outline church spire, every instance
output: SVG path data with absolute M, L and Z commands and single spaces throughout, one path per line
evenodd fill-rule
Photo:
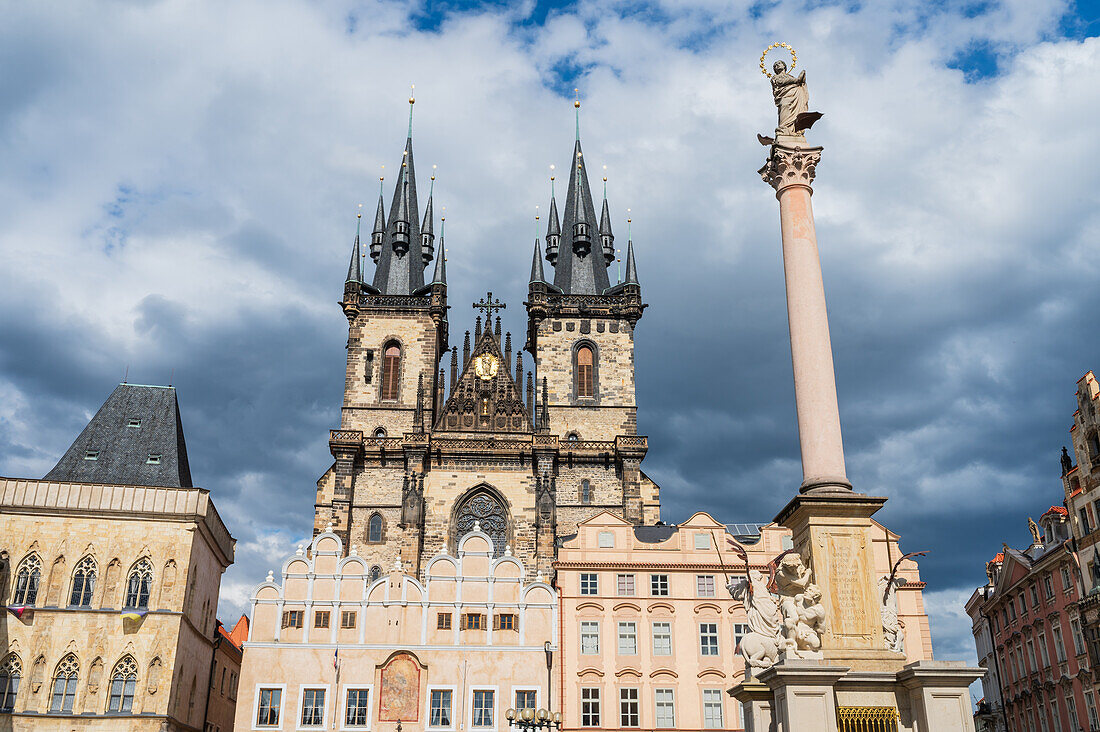
M 614 236 L 612 230 L 607 197 L 607 179 L 605 175 L 603 179 L 604 185 L 604 194 L 599 229 L 599 234 L 604 257 L 608 267 L 615 260 L 614 241 Z
M 362 215 L 360 203 L 360 209 L 357 215 L 357 226 L 352 255 L 346 280 L 346 283 L 360 283 L 362 280 L 360 264 L 361 253 L 360 250 L 360 228 Z
M 542 258 L 539 239 L 537 237 L 534 242 L 534 249 L 530 281 L 532 283 L 540 283 L 545 282 L 545 276 L 542 262 Z
M 386 230 L 386 223 L 382 187 L 384 178 L 380 176 L 380 189 L 375 221 L 374 228 L 372 232 L 370 248 L 370 255 L 373 261 L 377 263 L 382 249 Z
M 580 139 L 575 142 L 570 169 L 570 176 L 562 227 L 568 241 L 558 249 L 557 261 L 551 260 L 555 268 L 554 285 L 567 294 L 587 294 L 602 295 L 610 286 L 605 256 L 592 256 L 592 229 L 597 220 L 589 184 Z M 555 225 L 556 211 L 552 201 L 552 209 L 548 228 Z M 550 238 L 548 229 L 548 259 L 550 259 Z
M 372 288 L 381 294 L 390 295 L 411 295 L 424 286 L 424 270 L 426 263 L 424 257 L 417 198 L 414 160 L 412 143 L 411 112 L 415 99 L 410 96 L 410 126 L 387 223 L 380 249 Z
M 435 173 L 434 173 L 436 166 L 433 165 L 433 173 L 431 177 L 431 183 L 428 201 L 427 201 L 423 223 L 421 228 L 422 246 L 422 253 L 425 268 L 430 263 L 433 258 L 435 249 L 434 244 L 434 223 L 433 204 Z
M 561 229 L 556 198 L 554 192 L 554 183 L 555 177 L 551 174 L 552 194 L 548 217 L 546 240 L 546 257 L 552 266 L 556 266 L 560 239 L 561 235 Z
M 441 218 L 440 249 L 439 255 L 436 260 L 436 264 L 432 281 L 432 285 L 437 284 L 446 285 L 446 259 L 445 236 L 445 216 Z M 431 205 L 431 199 L 429 199 L 429 212 Z
M 637 274 L 632 240 L 628 239 L 626 273 L 624 282 L 627 284 L 639 285 Z

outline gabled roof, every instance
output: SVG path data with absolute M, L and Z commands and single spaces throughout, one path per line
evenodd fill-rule
M 53 481 L 169 487 L 193 487 L 176 393 L 173 387 L 149 386 L 123 383 L 115 389 L 55 466 L 43 479 Z
M 507 433 L 530 433 L 532 429 L 531 417 L 523 401 L 522 391 L 513 378 L 511 368 L 489 323 L 477 341 L 446 403 L 440 412 L 434 429 L 438 431 L 461 431 Z M 493 356 L 497 363 L 497 373 L 490 378 L 483 379 L 477 375 L 475 366 L 479 357 L 485 355 Z M 487 420 L 483 416 L 481 401 L 484 397 L 489 399 Z

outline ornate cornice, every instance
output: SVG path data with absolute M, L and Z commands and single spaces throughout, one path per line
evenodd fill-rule
M 778 192 L 790 186 L 799 185 L 809 188 L 814 180 L 816 171 L 816 166 L 820 160 L 822 147 L 787 147 L 776 144 L 772 146 L 768 160 L 759 172 L 763 180 L 774 188 Z

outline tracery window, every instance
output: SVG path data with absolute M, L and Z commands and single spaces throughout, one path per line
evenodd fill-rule
M 367 539 L 368 543 L 382 543 L 384 535 L 384 524 L 382 516 L 377 513 L 373 513 L 369 519 L 368 524 L 368 532 Z
M 59 662 L 54 675 L 53 685 L 50 708 L 50 712 L 61 713 L 72 713 L 78 679 L 79 665 L 76 657 L 72 654 L 68 654 Z
M 374 432 L 374 437 L 380 439 L 385 438 L 387 435 L 386 431 L 383 427 L 378 427 Z
M 456 545 L 468 533 L 474 530 L 474 525 L 476 521 L 481 531 L 487 534 L 491 539 L 495 556 L 503 556 L 508 540 L 508 521 L 506 508 L 497 497 L 485 490 L 480 490 L 467 499 L 458 512 L 455 524 L 454 535 Z
M 78 564 L 73 575 L 72 590 L 69 605 L 85 607 L 90 606 L 95 583 L 97 566 L 95 560 L 90 556 L 85 556 Z
M 15 707 L 15 702 L 21 678 L 21 664 L 19 658 L 11 652 L 0 666 L 0 713 L 13 711 Z
M 592 346 L 583 345 L 576 349 L 576 393 L 578 398 L 595 398 L 595 377 L 594 370 L 595 360 Z
M 127 586 L 127 593 L 124 608 L 147 609 L 150 597 L 152 578 L 152 564 L 147 558 L 142 558 L 133 568 L 130 573 Z
M 137 664 L 131 656 L 126 656 L 116 664 L 112 674 L 108 708 L 108 712 L 131 713 L 135 693 L 137 674 Z
M 12 604 L 16 606 L 34 605 L 36 601 L 41 577 L 41 558 L 36 554 L 31 554 L 23 560 L 17 572 L 15 587 Z
M 382 400 L 387 401 L 394 401 L 398 400 L 399 388 L 401 349 L 397 343 L 391 341 L 384 349 L 383 363 Z

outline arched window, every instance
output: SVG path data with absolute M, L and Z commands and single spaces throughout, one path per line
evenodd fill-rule
M 125 713 L 131 713 L 135 694 L 137 674 L 137 664 L 131 656 L 126 656 L 117 663 L 112 672 L 108 708 L 108 712 Z
M 372 583 L 380 579 L 382 574 L 382 570 L 380 566 L 375 565 L 370 568 L 369 579 L 371 583 Z
M 23 560 L 17 572 L 15 587 L 12 604 L 16 606 L 32 606 L 36 603 L 41 574 L 41 558 L 36 554 L 31 554 Z
M 124 608 L 148 609 L 152 579 L 152 564 L 147 558 L 142 558 L 132 569 L 129 575 L 126 598 Z
M 73 577 L 70 605 L 84 607 L 90 606 L 95 583 L 97 566 L 95 560 L 90 556 L 85 556 L 78 564 L 74 572 Z
M 581 502 L 584 504 L 588 504 L 592 503 L 592 491 L 590 481 L 586 479 L 581 481 Z
M 579 439 L 579 435 L 575 432 L 569 432 L 566 437 L 567 442 L 577 442 Z
M 374 437 L 380 439 L 384 439 L 387 435 L 386 431 L 383 427 L 378 427 L 374 432 Z
M 397 401 L 399 392 L 401 350 L 399 345 L 395 342 L 390 342 L 384 347 L 382 390 L 382 401 Z
M 0 666 L 0 713 L 8 713 L 13 712 L 21 678 L 21 664 L 19 658 L 11 652 Z
M 78 679 L 79 664 L 76 657 L 70 653 L 59 662 L 54 675 L 50 711 L 57 713 L 72 713 Z
M 488 535 L 492 541 L 494 556 L 503 556 L 508 540 L 509 525 L 506 508 L 498 498 L 487 490 L 482 489 L 471 495 L 462 505 L 457 514 L 454 529 L 454 538 L 456 546 L 463 536 L 472 531 L 476 522 L 481 531 Z
M 383 519 L 380 514 L 375 513 L 370 516 L 368 523 L 368 532 L 367 539 L 368 543 L 382 543 L 384 536 L 384 524 Z
M 577 348 L 575 353 L 576 393 L 577 398 L 588 399 L 595 397 L 595 356 L 592 347 L 588 345 L 582 345 Z

